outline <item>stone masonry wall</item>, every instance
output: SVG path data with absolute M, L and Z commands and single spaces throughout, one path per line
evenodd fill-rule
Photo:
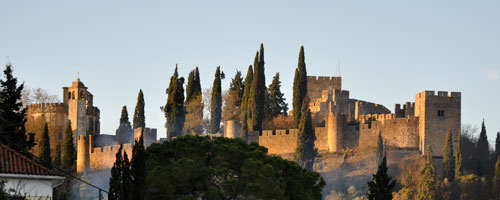
M 342 79 L 341 77 L 337 77 L 317 76 L 319 77 L 313 76 L 308 76 L 307 79 L 308 94 L 311 100 L 317 98 L 321 98 L 322 90 L 326 90 L 326 89 L 330 90 L 333 89 L 341 90 L 341 83 Z
M 89 154 L 89 159 L 90 169 L 95 170 L 99 170 L 112 168 L 113 165 L 115 161 L 115 155 L 118 151 L 120 145 L 113 145 L 111 146 L 97 147 L 92 149 L 92 150 Z M 123 151 L 126 152 L 129 160 L 129 162 L 132 157 L 132 144 L 128 143 L 129 144 L 123 144 Z
M 377 115 L 360 115 L 359 138 L 359 146 L 376 146 L 377 137 L 379 132 L 381 133 L 385 144 L 391 147 L 404 148 L 418 148 L 418 118 L 410 116 L 406 118 L 397 118 L 392 114 L 381 114 Z M 371 123 L 367 121 L 370 118 L 375 119 L 375 121 L 371 121 Z

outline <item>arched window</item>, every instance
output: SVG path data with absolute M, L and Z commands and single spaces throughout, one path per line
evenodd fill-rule
M 84 93 L 82 90 L 80 93 L 80 100 L 84 100 Z
M 68 100 L 72 99 L 71 98 L 71 92 L 68 92 Z
M 71 96 L 72 96 L 73 101 L 75 98 L 75 92 L 73 91 Z

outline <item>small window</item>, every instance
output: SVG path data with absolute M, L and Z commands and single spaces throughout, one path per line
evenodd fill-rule
M 72 95 L 72 99 L 75 99 L 75 92 L 73 90 L 71 97 Z
M 438 117 L 444 117 L 445 115 L 445 114 L 444 110 L 438 110 L 437 113 Z
M 68 92 L 68 100 L 72 99 L 71 98 L 71 92 Z
M 80 93 L 80 99 L 83 100 L 84 100 L 84 92 L 82 90 Z

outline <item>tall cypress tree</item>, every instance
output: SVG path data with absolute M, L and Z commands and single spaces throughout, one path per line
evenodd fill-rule
M 372 181 L 368 182 L 369 191 L 368 191 L 367 195 L 369 200 L 392 200 L 393 197 L 392 192 L 396 184 L 396 180 L 391 180 L 392 178 L 388 175 L 387 171 L 388 171 L 387 165 L 386 156 L 383 156 L 381 163 L 378 167 L 377 173 L 373 175 Z
M 223 114 L 222 116 L 224 121 L 231 120 L 240 120 L 241 111 L 241 107 L 244 89 L 244 85 L 241 73 L 238 69 L 234 77 L 231 81 L 227 97 L 225 99 L 225 105 L 223 109 Z
M 458 136 L 457 140 L 456 157 L 455 162 L 456 160 L 455 169 L 455 179 L 457 179 L 463 176 L 462 156 L 462 150 L 461 145 L 462 147 L 461 140 L 461 133 L 458 134 Z
M 489 149 L 489 145 L 488 141 L 485 126 L 484 121 L 483 119 L 481 131 L 474 151 L 474 157 L 476 158 L 477 162 L 477 175 L 479 176 L 483 176 L 487 174 L 488 174 L 489 158 L 490 154 Z
M 425 164 L 422 169 L 420 173 L 420 177 L 419 181 L 417 197 L 418 200 L 432 200 L 436 199 L 436 184 L 435 169 L 432 157 L 432 149 L 429 144 L 426 152 L 427 152 L 425 160 Z
M 293 108 L 294 112 L 293 115 L 294 123 L 293 123 L 295 127 L 298 127 L 301 118 L 301 114 L 299 110 L 300 110 L 302 106 L 303 100 L 307 95 L 308 88 L 307 87 L 307 74 L 305 61 L 304 50 L 303 46 L 301 46 L 299 56 L 297 69 L 295 71 L 295 76 L 293 86 Z M 310 102 L 305 102 L 308 103 Z
M 61 167 L 61 144 L 57 144 L 56 147 L 56 151 L 52 164 L 53 162 L 53 165 L 57 167 Z
M 50 144 L 50 139 L 49 134 L 48 127 L 47 123 L 45 123 L 38 143 L 38 156 L 40 159 L 42 163 L 51 165 L 51 163 Z
M 455 175 L 455 160 L 453 150 L 453 144 L 451 131 L 452 130 L 448 129 L 445 142 L 445 146 L 443 152 L 444 152 L 443 156 L 442 165 L 442 173 L 443 173 L 442 177 L 448 179 L 448 181 L 454 181 Z
M 249 108 L 248 102 L 250 95 L 251 86 L 253 81 L 253 71 L 252 66 L 251 64 L 248 68 L 244 83 L 244 89 L 242 98 L 240 119 L 241 121 L 241 135 L 243 139 L 247 141 L 248 139 L 248 124 Z
M 130 123 L 129 120 L 127 108 L 128 107 L 124 106 L 122 108 L 119 126 L 116 132 L 117 141 L 120 143 L 129 143 L 132 141 L 133 137 L 133 131 Z
M 379 167 L 380 166 L 385 155 L 383 140 L 381 133 L 380 131 L 378 134 L 377 143 L 377 145 L 375 155 L 375 167 L 377 171 Z
M 255 131 L 262 131 L 262 122 L 264 118 L 264 111 L 266 94 L 264 62 L 264 51 L 263 44 L 260 45 L 260 51 L 256 55 L 254 61 L 254 73 L 253 80 L 250 92 L 249 104 L 250 108 L 250 116 L 249 121 L 252 123 L 249 123 L 249 129 Z
M 271 120 L 276 117 L 280 115 L 286 115 L 288 110 L 288 105 L 285 101 L 284 95 L 281 91 L 281 84 L 279 72 L 273 77 L 273 79 L 272 83 L 269 86 L 268 92 L 269 96 L 268 101 L 268 107 L 266 111 L 266 119 Z
M 142 90 L 143 89 L 141 89 L 138 94 L 137 102 L 133 118 L 133 129 L 135 129 L 139 127 L 141 127 L 144 129 L 146 127 L 145 122 L 145 107 L 144 96 Z
M 211 95 L 212 95 L 210 108 L 211 108 L 210 113 L 210 122 L 209 133 L 211 134 L 215 134 L 219 132 L 220 131 L 220 127 L 222 110 L 222 106 L 221 85 L 221 81 L 224 77 L 224 73 L 220 71 L 220 66 L 218 66 L 216 70 L 215 77 L 213 83 Z
M 121 183 L 122 185 L 121 178 L 123 164 L 122 149 L 122 145 L 120 145 L 120 147 L 118 151 L 115 155 L 115 162 L 111 170 L 111 175 L 109 183 L 109 187 L 108 198 L 110 200 L 117 200 L 124 199 L 124 198 L 121 193 Z
M 200 81 L 198 67 L 190 73 L 188 77 L 188 82 L 186 88 L 186 101 L 185 99 L 186 114 L 185 115 L 186 119 L 183 130 L 183 135 L 189 135 L 193 133 L 197 134 L 201 134 L 202 130 L 203 109 L 202 98 L 201 86 Z
M 65 132 L 63 148 L 62 166 L 66 171 L 71 172 L 75 171 L 76 152 L 75 148 L 73 135 L 72 131 L 71 122 L 69 121 Z
M 184 82 L 184 78 L 178 76 L 177 65 L 176 66 L 174 72 L 170 80 L 169 86 L 167 90 L 167 94 L 168 96 L 166 105 L 164 107 L 164 111 L 166 119 L 167 135 L 168 139 L 172 139 L 172 137 L 177 137 L 182 136 L 182 132 L 184 125 L 185 121 L 184 98 L 184 91 L 183 86 Z
M 135 141 L 133 148 L 131 166 L 131 173 L 133 185 L 133 200 L 143 200 L 145 197 L 146 173 L 146 154 L 144 146 L 143 131 L 140 136 L 139 139 Z
M 500 156 L 500 132 L 497 132 L 495 142 L 495 155 L 496 157 Z
M 497 156 L 497 161 L 495 165 L 495 171 L 494 176 L 492 181 L 493 183 L 493 190 L 492 188 L 493 195 L 493 199 L 498 200 L 496 199 L 500 199 L 500 156 Z
M 121 187 L 120 191 L 121 193 L 120 197 L 121 196 L 120 200 L 135 200 L 133 197 L 135 192 L 131 174 L 131 164 L 129 161 L 126 151 L 123 151 L 123 160 L 121 172 Z
M 312 126 L 311 115 L 308 104 L 307 102 L 310 100 L 306 97 L 303 104 L 301 109 L 302 117 L 300 121 L 298 134 L 297 147 L 295 155 L 295 159 L 300 165 L 309 170 L 312 170 L 313 168 L 314 161 L 318 154 L 317 149 L 314 145 L 316 138 L 314 131 Z
M 26 120 L 26 110 L 23 106 L 21 100 L 24 84 L 17 85 L 17 78 L 13 78 L 13 72 L 11 64 L 9 62 L 4 71 L 4 79 L 0 81 L 0 136 L 0 142 L 19 152 L 27 154 L 30 149 L 34 146 L 34 134 L 30 133 L 28 138 L 26 134 L 25 124 Z

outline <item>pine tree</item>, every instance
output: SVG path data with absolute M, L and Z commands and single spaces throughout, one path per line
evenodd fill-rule
M 215 134 L 219 132 L 220 131 L 220 127 L 222 111 L 221 81 L 224 77 L 224 73 L 220 71 L 220 66 L 218 66 L 216 70 L 215 77 L 214 81 L 213 82 L 211 102 L 210 109 L 211 107 L 210 114 L 210 122 L 209 133 L 211 134 Z
M 497 156 L 497 161 L 495 167 L 495 171 L 494 176 L 492 181 L 493 183 L 493 188 L 492 190 L 494 199 L 496 200 L 500 199 L 500 156 Z
M 483 119 L 481 131 L 474 151 L 474 157 L 476 158 L 477 162 L 477 175 L 479 176 L 483 176 L 488 174 L 489 158 L 490 155 L 489 150 L 489 145 L 488 141 L 485 126 L 484 121 Z
M 249 124 L 249 129 L 255 131 L 262 131 L 262 122 L 264 118 L 265 97 L 266 89 L 265 83 L 264 60 L 264 53 L 263 44 L 260 45 L 260 51 L 256 55 L 254 61 L 254 74 L 251 88 L 250 93 L 250 97 L 248 101 L 250 110 L 249 108 L 250 113 L 249 118 L 250 123 Z
M 138 140 L 135 141 L 133 148 L 131 166 L 131 173 L 133 185 L 133 200 L 143 200 L 145 197 L 146 173 L 146 154 L 144 146 L 143 131 Z
M 447 178 L 450 182 L 454 181 L 455 175 L 455 160 L 453 151 L 453 147 L 452 134 L 450 129 L 449 128 L 446 136 L 445 145 L 443 152 L 444 152 L 442 162 L 443 178 Z
M 500 156 L 500 132 L 497 132 L 495 143 L 495 156 L 498 156 L 496 157 Z
M 51 163 L 51 156 L 50 151 L 51 153 L 50 146 L 50 140 L 48 128 L 48 124 L 46 123 L 45 122 L 38 144 L 38 156 L 40 160 L 42 163 L 50 165 Z
M 295 127 L 298 127 L 301 118 L 301 114 L 299 110 L 300 110 L 302 106 L 303 100 L 307 95 L 308 88 L 307 87 L 307 74 L 304 53 L 304 49 L 301 45 L 298 62 L 298 66 L 295 71 L 295 76 L 293 86 L 293 108 L 294 112 L 293 115 L 294 123 L 293 123 Z M 308 103 L 310 102 L 305 102 Z
M 316 141 L 316 136 L 313 129 L 311 119 L 311 115 L 308 104 L 307 102 L 310 100 L 306 97 L 303 104 L 301 109 L 302 117 L 300 121 L 298 134 L 297 147 L 295 155 L 295 159 L 300 165 L 309 170 L 312 170 L 313 168 L 314 161 L 318 154 L 317 149 L 314 145 L 315 139 Z
M 276 73 L 271 84 L 269 86 L 268 92 L 269 96 L 268 101 L 269 101 L 268 105 L 268 109 L 266 112 L 266 119 L 271 120 L 276 117 L 280 115 L 287 115 L 288 108 L 288 104 L 285 101 L 284 95 L 281 91 L 281 84 L 280 77 L 279 73 Z
M 120 120 L 119 128 L 116 131 L 116 135 L 118 143 L 122 144 L 125 143 L 129 143 L 132 141 L 133 137 L 133 131 L 131 125 L 129 121 L 127 107 L 123 105 L 122 110 Z
M 246 141 L 248 141 L 248 121 L 249 109 L 248 100 L 250 96 L 251 84 L 252 86 L 253 78 L 253 72 L 252 65 L 250 65 L 247 72 L 244 83 L 244 88 L 241 106 L 241 112 L 240 116 L 241 124 L 241 134 L 242 138 Z
M 385 155 L 383 140 L 381 133 L 380 131 L 378 134 L 377 143 L 377 145 L 375 155 L 375 167 L 377 171 L 379 167 L 380 166 Z
M 132 180 L 131 171 L 131 164 L 129 161 L 126 151 L 123 151 L 123 159 L 121 173 L 121 187 L 120 191 L 121 193 L 120 197 L 121 196 L 120 200 L 136 200 L 133 198 L 135 190 Z
M 168 96 L 166 105 L 164 107 L 164 111 L 166 119 L 167 135 L 168 138 L 171 139 L 174 137 L 182 136 L 182 132 L 184 125 L 185 121 L 184 98 L 184 88 L 183 90 L 184 78 L 179 76 L 177 70 L 177 64 L 174 71 L 174 73 L 170 80 L 169 86 L 167 90 L 167 94 Z
M 58 144 L 56 146 L 55 158 L 54 156 L 53 162 L 52 162 L 54 166 L 59 167 L 61 167 L 61 146 L 62 145 Z
M 420 177 L 419 181 L 417 199 L 420 200 L 432 200 L 436 199 L 436 184 L 435 169 L 432 157 L 432 149 L 429 144 L 426 152 L 427 152 L 425 160 L 425 164 L 422 169 L 420 173 Z
M 119 200 L 123 199 L 123 196 L 121 196 L 121 184 L 122 186 L 121 177 L 123 165 L 122 149 L 122 145 L 120 145 L 120 147 L 118 151 L 115 155 L 115 162 L 111 170 L 111 175 L 109 185 L 108 199 L 111 200 Z
M 457 179 L 463 176 L 462 156 L 462 150 L 461 145 L 462 147 L 461 140 L 461 133 L 459 133 L 458 135 L 457 142 L 456 155 L 455 162 L 456 160 L 455 169 L 455 179 Z
M 134 113 L 133 120 L 133 129 L 135 129 L 139 127 L 141 127 L 144 129 L 146 127 L 145 122 L 145 105 L 143 93 L 141 88 L 138 94 L 137 102 Z
M 231 81 L 229 89 L 228 94 L 224 100 L 225 104 L 224 108 L 223 109 L 223 114 L 222 116 L 224 121 L 232 120 L 236 120 L 240 121 L 241 109 L 242 100 L 244 88 L 244 85 L 242 77 L 241 72 L 237 70 L 235 76 Z
M 186 98 L 185 103 L 186 111 L 185 115 L 186 119 L 184 125 L 183 131 L 183 135 L 199 134 L 203 133 L 202 132 L 203 108 L 201 87 L 198 68 L 197 66 L 196 69 L 190 72 L 188 78 L 188 82 L 186 88 Z
M 373 175 L 372 181 L 368 182 L 369 192 L 368 190 L 367 196 L 368 194 L 368 199 L 373 200 L 392 200 L 393 197 L 392 192 L 396 184 L 396 180 L 391 180 L 392 178 L 388 175 L 387 171 L 388 171 L 387 165 L 386 156 L 383 156 L 381 163 L 378 167 L 377 173 Z
M 63 148 L 62 166 L 66 171 L 71 172 L 75 171 L 76 152 L 75 148 L 73 135 L 72 130 L 71 123 L 69 120 L 68 123 L 65 133 Z
M 26 134 L 25 124 L 26 120 L 26 110 L 23 106 L 21 100 L 24 84 L 17 85 L 17 78 L 13 78 L 13 72 L 11 64 L 9 63 L 4 71 L 4 80 L 0 80 L 0 104 L 0 143 L 4 144 L 17 151 L 26 154 L 34 145 L 34 134 L 29 133 L 29 139 Z

